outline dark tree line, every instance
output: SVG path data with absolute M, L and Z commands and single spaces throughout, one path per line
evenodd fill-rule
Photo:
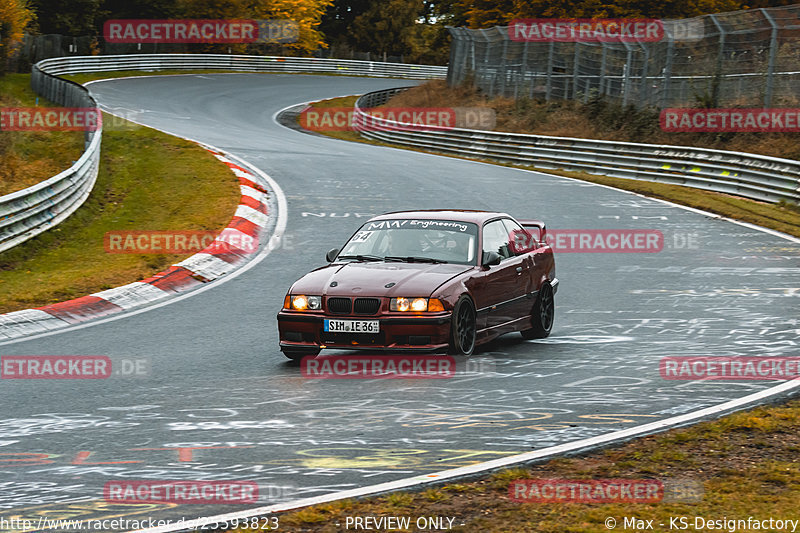
M 28 8 L 34 19 L 28 29 L 40 33 L 55 33 L 67 35 L 101 35 L 104 20 L 111 19 L 224 18 L 265 18 L 271 14 L 288 18 L 305 19 L 304 44 L 297 49 L 308 52 L 320 47 L 341 46 L 354 50 L 396 56 L 403 55 L 407 61 L 445 63 L 450 42 L 446 25 L 482 28 L 507 24 L 515 18 L 607 18 L 611 17 L 684 18 L 711 13 L 790 4 L 798 0 L 752 0 L 748 3 L 738 0 L 614 0 L 608 1 L 588 0 L 0 0 L 0 4 Z M 4 11 L 0 8 L 0 25 Z

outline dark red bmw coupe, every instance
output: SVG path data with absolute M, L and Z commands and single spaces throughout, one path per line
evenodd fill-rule
M 453 354 L 470 355 L 476 346 L 505 333 L 519 331 L 527 339 L 547 337 L 554 323 L 554 295 L 558 289 L 553 252 L 546 242 L 545 223 L 538 221 L 517 221 L 507 214 L 495 212 L 452 210 L 431 210 L 388 213 L 371 219 L 361 226 L 342 248 L 330 250 L 326 257 L 329 264 L 311 271 L 291 286 L 278 317 L 281 352 L 293 360 L 319 353 L 322 348 L 430 352 L 449 350 Z

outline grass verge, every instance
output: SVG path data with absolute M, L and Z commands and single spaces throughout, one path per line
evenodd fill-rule
M 623 528 L 624 519 L 652 520 L 655 530 L 665 531 L 682 529 L 691 531 L 731 530 L 720 525 L 695 528 L 695 516 L 705 521 L 725 519 L 798 520 L 796 509 L 800 496 L 800 401 L 792 400 L 781 406 L 766 406 L 730 415 L 718 420 L 639 439 L 620 446 L 579 457 L 555 459 L 539 465 L 505 470 L 478 480 L 447 484 L 412 493 L 404 492 L 358 500 L 344 500 L 279 515 L 280 530 L 298 533 L 330 533 L 344 531 L 347 517 L 410 517 L 412 527 L 393 531 L 422 531 L 413 525 L 420 516 L 454 518 L 452 532 L 562 533 L 607 532 L 606 519 L 614 518 L 617 531 L 644 531 L 645 526 Z M 509 484 L 517 479 L 621 479 L 654 479 L 664 483 L 671 500 L 654 503 L 517 503 L 509 498 Z M 679 521 L 672 521 L 680 517 L 686 517 L 689 527 L 683 529 Z M 774 531 L 791 530 L 763 526 L 760 530 Z M 756 531 L 760 528 L 739 528 L 735 531 Z M 229 531 L 244 532 L 249 530 L 240 528 Z M 378 528 L 373 531 L 391 531 Z
M 81 208 L 59 226 L 0 254 L 0 313 L 44 305 L 78 297 L 145 278 L 188 256 L 168 255 L 110 254 L 104 251 L 103 236 L 108 231 L 135 230 L 220 230 L 231 220 L 240 197 L 237 179 L 226 166 L 196 144 L 133 123 L 123 124 L 115 118 L 116 129 L 104 131 L 98 179 L 90 196 Z M 106 122 L 112 118 L 104 115 Z
M 80 157 L 84 147 L 84 133 L 65 131 L 0 131 L 0 196 L 24 189 L 51 177 L 68 168 Z M 36 95 L 30 88 L 30 75 L 22 74 L 7 74 L 0 77 L 0 108 L 29 107 L 59 107 L 54 104 Z
M 800 207 L 790 204 L 771 204 L 683 186 L 595 175 L 582 172 L 542 169 L 524 165 L 497 162 L 486 159 L 471 158 L 449 154 L 440 154 L 463 159 L 481 161 L 516 168 L 520 168 L 568 177 L 630 191 L 665 200 L 714 213 L 730 218 L 755 224 L 795 236 L 800 237 Z M 387 146 L 398 146 L 374 141 L 361 137 L 359 133 L 354 131 L 326 131 L 318 133 L 338 139 Z M 310 105 L 317 108 L 334 107 L 353 107 L 358 97 L 351 96 L 320 101 Z M 403 147 L 411 150 L 434 153 L 434 151 Z M 393 101 L 386 106 L 400 107 Z M 459 105 L 451 102 L 450 106 Z

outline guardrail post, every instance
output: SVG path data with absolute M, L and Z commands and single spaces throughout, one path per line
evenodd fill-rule
M 552 80 L 554 64 L 554 47 L 555 43 L 553 41 L 549 41 L 549 46 L 547 67 L 546 90 L 546 101 L 550 101 L 552 93 Z
M 667 25 L 664 25 L 665 36 L 667 37 L 667 49 L 665 61 L 665 66 L 663 72 L 663 81 L 661 103 L 661 107 L 663 108 L 668 106 L 671 83 L 673 56 L 675 52 L 675 47 L 674 34 L 671 28 L 669 30 Z
M 598 85 L 598 95 L 602 97 L 604 93 L 605 87 L 605 79 L 608 47 L 608 43 L 604 42 L 601 42 L 602 51 L 601 54 L 601 58 L 600 71 Z
M 507 55 L 509 40 L 506 33 L 505 36 L 500 28 L 496 26 L 495 28 L 498 32 L 501 38 L 506 37 L 503 39 L 502 56 L 500 62 L 501 66 L 500 73 L 500 84 L 499 93 L 501 96 L 505 96 L 505 92 L 508 73 L 507 72 Z M 516 90 L 515 92 L 515 98 L 516 96 Z
M 644 57 L 641 76 L 641 94 L 639 100 L 644 106 L 649 105 L 649 89 L 647 76 L 648 72 L 649 60 L 650 53 L 649 49 L 645 43 L 640 42 L 638 43 L 644 53 Z
M 711 101 L 712 107 L 719 107 L 719 88 L 721 83 L 722 67 L 726 37 L 726 33 L 724 29 L 717 19 L 715 15 L 711 14 L 709 16 L 719 31 L 719 35 L 717 59 L 715 69 L 711 83 Z
M 521 79 L 525 80 L 527 76 L 527 63 L 529 47 L 530 42 L 526 40 L 523 46 L 522 61 L 520 71 Z M 532 79 L 529 84 L 528 97 L 532 96 L 534 82 Z M 516 97 L 516 91 L 515 94 Z
M 463 69 L 463 65 L 459 58 L 464 56 L 464 45 L 463 41 L 460 37 L 458 29 L 450 26 L 445 26 L 451 36 L 451 45 L 449 57 L 449 66 L 447 74 L 447 85 L 454 88 L 461 80 Z
M 474 73 L 477 67 L 476 56 L 475 40 L 472 32 L 469 32 L 470 49 L 471 63 L 471 71 Z
M 764 107 L 770 107 L 772 104 L 774 81 L 774 73 L 775 65 L 778 49 L 778 26 L 775 22 L 773 17 L 764 8 L 760 8 L 761 12 L 769 22 L 771 26 L 770 48 L 764 100 Z
M 632 48 L 630 44 L 626 42 L 622 42 L 626 50 L 626 62 L 623 68 L 623 81 L 622 86 L 623 96 L 623 107 L 627 106 L 630 90 L 631 82 L 632 58 Z
M 573 67 L 573 75 L 572 80 L 573 86 L 572 97 L 573 101 L 578 99 L 578 85 L 579 75 L 578 73 L 579 69 L 580 49 L 579 47 L 581 43 L 577 41 L 574 44 Z
M 486 29 L 479 29 L 480 32 L 484 40 L 485 46 L 483 62 L 482 68 L 484 75 L 484 77 L 488 77 L 489 54 L 490 50 L 488 37 L 486 35 Z M 494 82 L 495 76 L 492 76 L 489 81 L 489 87 L 487 92 L 490 98 L 494 95 Z

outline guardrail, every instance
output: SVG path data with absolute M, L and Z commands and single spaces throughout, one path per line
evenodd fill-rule
M 382 105 L 405 87 L 368 93 L 356 100 L 354 121 L 362 136 L 375 140 L 454 154 L 533 166 L 538 168 L 582 171 L 593 174 L 682 185 L 769 202 L 787 201 L 800 202 L 800 161 L 777 158 L 754 154 L 682 146 L 660 145 L 533 135 L 465 129 L 426 129 L 422 131 L 417 127 L 368 115 L 363 109 Z
M 39 62 L 32 68 L 31 87 L 38 94 L 57 104 L 67 107 L 97 107 L 96 103 L 85 88 L 73 82 L 59 78 L 60 75 L 128 70 L 152 71 L 165 70 L 229 70 L 245 72 L 280 72 L 319 73 L 412 79 L 446 78 L 447 67 L 351 60 L 268 56 L 254 56 L 203 54 L 153 54 L 148 55 L 80 56 L 47 59 Z M 0 197 L 0 252 L 13 247 L 55 226 L 72 214 L 88 198 L 97 176 L 102 130 L 86 133 L 85 151 L 74 165 L 60 174 L 29 188 Z
M 229 55 L 221 54 L 142 54 L 138 55 L 82 56 L 47 59 L 36 63 L 44 70 L 55 75 L 127 70 L 229 70 L 247 72 L 271 72 L 320 73 L 377 77 L 394 77 L 406 79 L 417 79 L 446 78 L 448 67 L 397 63 L 387 63 L 368 61 L 295 57 Z
M 65 219 L 81 206 L 88 197 L 97 178 L 101 140 L 101 129 L 86 132 L 84 153 L 69 169 L 31 187 L 0 197 L 0 252 L 13 247 L 55 226 Z M 35 92 L 53 102 L 66 107 L 96 108 L 97 104 L 85 88 L 75 83 L 52 76 L 35 65 L 32 70 L 31 85 Z

